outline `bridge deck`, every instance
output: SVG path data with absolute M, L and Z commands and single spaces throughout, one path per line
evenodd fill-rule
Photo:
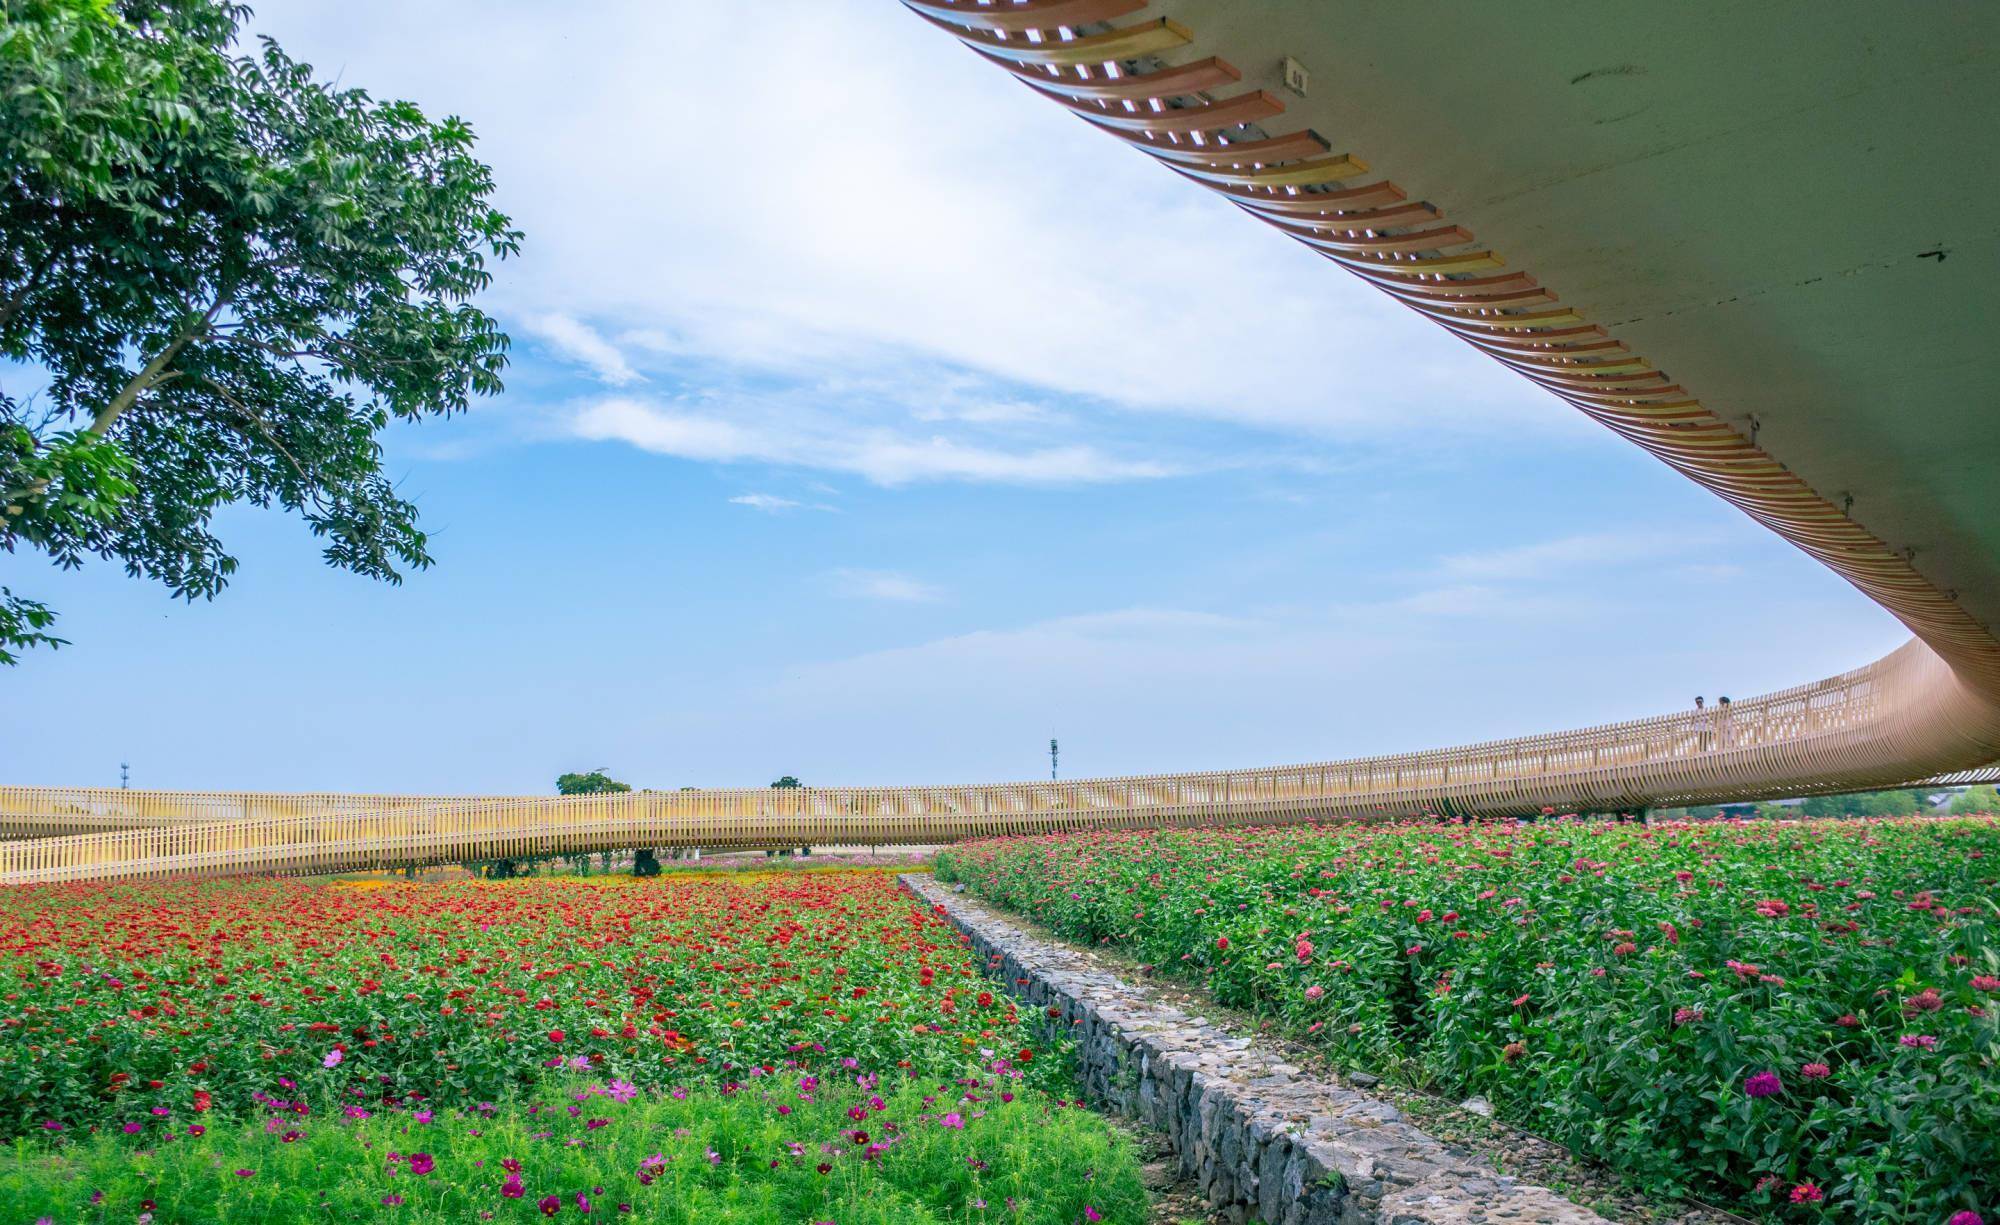
M 1419 813 L 1504 815 L 1552 808 L 1606 811 L 1894 785 L 2000 756 L 2000 720 L 1926 646 L 1913 642 L 1881 661 L 1838 677 L 1714 708 L 1544 735 L 1399 755 L 1239 771 L 975 786 L 703 790 L 566 797 L 421 797 L 143 792 L 82 789 L 0 788 L 0 833 L 23 840 L 0 845 L 0 882 L 22 883 L 268 872 L 320 872 L 628 848 L 934 843 L 983 836 L 1119 827 L 1292 822 L 1331 818 L 1378 819 Z

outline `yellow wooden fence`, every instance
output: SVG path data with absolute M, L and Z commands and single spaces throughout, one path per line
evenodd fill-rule
M 1235 771 L 984 785 L 667 791 L 569 797 L 283 794 L 0 787 L 0 830 L 20 841 L 0 843 L 0 882 L 17 883 L 278 872 L 302 873 L 632 848 L 932 844 L 972 837 L 1101 828 L 1388 818 L 1422 813 L 1503 815 L 1552 808 L 1602 811 L 1834 791 L 1907 782 L 2000 760 L 2000 708 L 1966 688 L 1930 648 L 1914 641 L 1875 664 L 1818 682 L 1720 706 L 1570 731 L 1413 753 Z

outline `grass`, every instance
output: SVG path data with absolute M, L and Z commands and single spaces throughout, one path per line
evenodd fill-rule
M 848 1079 L 821 1085 L 795 1072 L 754 1078 L 748 1085 L 644 1094 L 583 1080 L 547 1087 L 538 1095 L 457 1113 L 269 1101 L 263 1119 L 188 1126 L 138 1144 L 117 1130 L 71 1141 L 60 1135 L 19 1140 L 0 1154 L 0 1197 L 10 1220 L 63 1222 L 259 1223 L 370 1219 L 416 1222 L 517 1221 L 628 1214 L 662 1223 L 785 1222 L 873 1225 L 984 1222 L 1029 1225 L 1145 1221 L 1146 1199 L 1132 1147 L 1089 1112 L 1033 1092 L 1015 1096 L 996 1081 L 920 1082 L 864 1087 Z

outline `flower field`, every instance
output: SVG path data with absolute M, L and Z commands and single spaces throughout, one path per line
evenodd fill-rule
M 939 855 L 938 873 L 1073 938 L 1111 945 L 1328 1048 L 1337 1059 L 1452 1094 L 1483 1093 L 1504 1117 L 1606 1160 L 1649 1188 L 1710 1196 L 1748 1214 L 1784 1220 L 1854 1220 L 1976 1225 L 2000 1211 L 2000 821 L 1972 820 L 1646 825 L 1566 821 L 1534 826 L 1426 824 L 1091 834 L 966 844 Z
M 1011 1004 L 980 979 L 956 933 L 881 872 L 792 872 L 371 887 L 279 881 L 0 890 L 0 1126 L 15 1143 L 0 1161 L 0 1201 L 54 1221 L 388 1219 L 453 1221 L 631 1213 L 662 1221 L 1025 1222 L 1139 1221 L 1146 1210 L 1133 1157 L 1097 1116 L 1066 1101 L 1066 1051 L 1024 1038 Z

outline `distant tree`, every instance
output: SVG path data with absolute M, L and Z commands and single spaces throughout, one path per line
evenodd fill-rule
M 1875 816 L 1912 816 L 1928 811 L 1928 807 L 1920 793 L 1906 789 L 1892 789 L 1862 794 L 1856 798 L 1860 804 L 1855 810 L 1858 815 Z
M 591 794 L 631 792 L 630 785 L 611 779 L 603 770 L 599 769 L 588 773 L 565 773 L 559 776 L 556 783 L 559 794 L 567 796 Z
M 520 235 L 488 201 L 494 185 L 465 123 L 323 84 L 266 38 L 254 56 L 232 51 L 248 9 L 218 0 L 8 0 L 0 5 L 0 273 L 0 376 L 37 387 L 0 386 L 0 549 L 36 548 L 67 569 L 95 553 L 188 599 L 219 594 L 239 563 L 210 531 L 215 513 L 228 504 L 278 505 L 303 515 L 333 566 L 391 582 L 432 562 L 415 512 L 382 471 L 378 435 L 390 421 L 449 415 L 500 389 L 508 338 L 467 300 L 490 282 L 485 260 L 516 253 Z M 10 649 L 56 644 L 46 606 L 0 589 L 0 663 L 14 662 Z
M 792 788 L 801 788 L 802 784 L 795 776 L 785 775 L 770 784 L 771 788 L 787 789 Z
M 1969 787 L 1953 799 L 1948 810 L 1951 814 L 1985 813 L 2000 813 L 2000 789 L 1990 784 Z
M 1870 816 L 1907 816 L 1927 811 L 1928 807 L 1918 793 L 1905 789 L 1886 790 L 1811 797 L 1802 802 L 1795 811 L 1799 815 L 1813 817 Z

